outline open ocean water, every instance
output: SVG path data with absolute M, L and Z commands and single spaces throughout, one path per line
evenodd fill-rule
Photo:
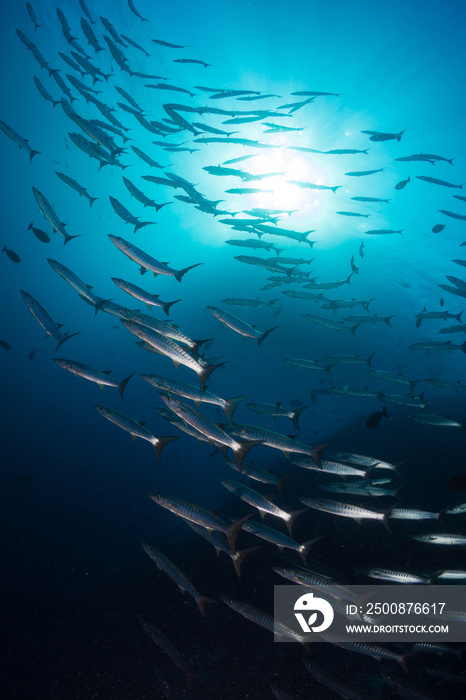
M 377 660 L 325 643 L 306 651 L 298 644 L 274 644 L 273 635 L 226 606 L 220 595 L 273 614 L 273 585 L 285 583 L 270 567 L 303 568 L 301 557 L 241 530 L 237 549 L 251 549 L 238 575 L 227 557 L 148 495 L 180 499 L 229 521 L 250 514 L 260 524 L 259 511 L 225 488 L 224 479 L 252 488 L 289 513 L 303 507 L 299 498 L 328 499 L 386 513 L 390 531 L 372 519 L 360 523 L 309 507 L 293 524 L 292 537 L 298 544 L 316 538 L 307 563 L 317 575 L 330 570 L 341 583 L 371 583 L 366 571 L 376 567 L 435 578 L 444 570 L 465 571 L 464 547 L 435 545 L 412 539 L 411 534 L 448 533 L 466 536 L 464 514 L 408 522 L 389 517 L 392 507 L 438 512 L 465 502 L 466 276 L 466 188 L 464 3 L 454 0 L 294 2 L 104 0 L 6 1 L 0 5 L 2 202 L 0 273 L 2 309 L 0 333 L 2 541 L 0 545 L 2 641 L 0 691 L 3 698 L 138 700 L 145 698 L 237 699 L 358 697 L 455 699 L 463 697 L 465 667 L 460 653 L 413 653 L 407 645 L 390 648 L 409 657 L 408 675 L 393 661 Z M 338 459 L 363 470 L 382 460 L 397 470 L 368 469 L 365 486 L 388 476 L 386 496 L 341 493 L 352 480 L 318 468 L 344 452 L 354 456 Z M 173 562 L 209 602 L 202 617 L 194 600 L 147 556 L 150 547 Z M 221 453 L 241 464 L 242 439 L 256 441 L 244 457 L 244 474 L 232 470 Z M 182 657 L 150 640 L 152 625 L 167 637 Z M 309 674 L 300 660 L 306 656 L 320 669 L 324 682 Z M 233 415 L 224 412 L 222 399 L 242 396 Z M 287 534 L 286 522 L 268 514 L 264 523 Z M 159 436 L 173 436 L 156 460 Z M 157 375 L 158 389 L 139 375 Z M 144 337 L 154 352 L 134 343 Z

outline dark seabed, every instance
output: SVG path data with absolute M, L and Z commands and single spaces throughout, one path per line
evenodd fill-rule
M 464 515 L 443 512 L 466 501 L 465 455 L 466 278 L 466 194 L 464 2 L 418 2 L 274 2 L 74 0 L 18 2 L 7 0 L 0 7 L 2 189 L 1 278 L 1 477 L 3 536 L 0 544 L 2 636 L 0 691 L 3 698 L 141 700 L 145 698 L 238 699 L 358 697 L 451 700 L 464 697 L 465 668 L 459 646 L 419 653 L 408 643 L 386 647 L 408 657 L 408 675 L 395 661 L 375 659 L 331 644 L 274 643 L 272 634 L 226 606 L 221 596 L 272 615 L 274 586 L 286 583 L 270 567 L 303 568 L 302 558 L 244 530 L 261 520 L 258 510 L 224 487 L 225 478 L 257 491 L 288 513 L 304 507 L 300 499 L 325 499 L 385 513 L 391 531 L 372 519 L 358 522 L 309 507 L 297 519 L 291 534 L 298 544 L 317 538 L 307 561 L 310 571 L 349 584 L 381 583 L 365 575 L 374 568 L 420 575 L 435 583 L 464 585 L 460 573 L 453 580 L 440 572 L 466 571 L 464 546 L 431 545 L 410 536 L 432 533 L 466 535 Z M 238 577 L 227 556 L 148 496 L 181 499 L 229 522 L 253 514 L 236 542 L 238 550 L 251 549 Z M 148 558 L 142 542 L 174 563 L 209 602 L 202 617 L 194 599 Z M 396 519 L 393 507 L 443 513 L 441 520 Z M 358 493 L 347 492 L 357 477 L 330 473 L 335 461 L 364 471 Z M 242 440 L 255 440 L 239 474 L 224 461 L 240 457 Z M 265 524 L 287 535 L 285 520 L 266 514 Z M 303 657 L 319 668 L 320 681 L 303 667 Z M 151 624 L 165 636 L 158 646 L 150 639 Z M 243 396 L 233 415 L 223 400 Z M 153 387 L 139 375 L 158 375 Z M 377 486 L 391 492 L 376 498 Z M 261 469 L 259 481 L 246 474 Z M 159 436 L 178 437 L 164 445 Z

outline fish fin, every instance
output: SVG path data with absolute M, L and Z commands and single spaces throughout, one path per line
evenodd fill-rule
M 307 566 L 307 558 L 310 550 L 313 544 L 323 537 L 319 536 L 303 543 L 299 546 L 298 551 L 305 566 Z
M 289 520 L 286 521 L 287 528 L 289 533 L 290 537 L 292 537 L 292 528 L 294 523 L 298 516 L 308 510 L 307 506 L 305 508 L 294 511 L 289 514 L 290 516 Z
M 228 542 L 233 553 L 236 551 L 235 546 L 236 539 L 240 530 L 246 521 L 252 517 L 252 513 L 251 513 L 235 521 L 228 527 L 226 534 Z
M 308 408 L 308 406 L 304 406 L 292 411 L 292 415 L 290 417 L 293 424 L 296 428 L 299 431 L 299 427 L 298 422 L 302 412 Z
M 159 436 L 157 439 L 157 444 L 153 443 L 153 447 L 158 461 L 160 462 L 161 458 L 161 453 L 164 447 L 170 442 L 175 440 L 180 439 L 180 436 Z
M 250 441 L 247 440 L 243 441 L 237 441 L 240 447 L 234 451 L 235 458 L 240 472 L 242 473 L 242 460 L 244 456 L 250 449 L 256 445 L 262 444 L 264 442 L 261 440 L 254 440 Z
M 290 473 L 283 476 L 278 480 L 277 484 L 277 488 L 280 494 L 284 493 L 283 492 L 283 486 L 286 481 L 291 477 L 293 473 Z
M 198 607 L 200 611 L 203 616 L 205 615 L 205 608 L 206 604 L 210 603 L 215 604 L 218 602 L 214 600 L 205 596 L 199 595 L 195 598 Z
M 261 548 L 258 546 L 247 549 L 242 550 L 238 550 L 235 555 L 232 559 L 236 573 L 237 573 L 238 577 L 241 577 L 241 566 L 245 558 L 252 552 Z
M 182 278 L 189 270 L 193 269 L 198 266 L 202 265 L 204 263 L 198 263 L 193 265 L 192 265 L 185 268 L 179 271 L 174 275 L 178 282 L 182 282 Z
M 124 392 L 127 384 L 135 372 L 133 372 L 126 378 L 119 382 L 118 387 L 122 400 L 124 397 Z
M 62 340 L 60 340 L 56 347 L 56 351 L 59 349 L 64 342 L 77 335 L 81 333 L 79 332 L 75 332 L 77 333 L 70 334 L 66 334 Z
M 240 402 L 248 398 L 248 395 L 243 395 L 241 396 L 234 397 L 225 400 L 223 408 L 225 414 L 227 418 L 228 423 L 231 424 L 231 421 L 233 414 Z
M 280 326 L 277 326 L 273 327 L 264 332 L 258 339 L 258 345 L 260 346 L 265 339 L 271 332 L 279 327 Z

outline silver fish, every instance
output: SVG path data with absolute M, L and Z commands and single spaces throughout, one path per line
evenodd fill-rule
M 156 436 L 144 427 L 146 423 L 140 422 L 114 409 L 111 409 L 102 405 L 94 405 L 97 410 L 103 417 L 112 422 L 124 430 L 130 433 L 133 440 L 137 437 L 144 439 L 151 443 L 155 452 L 158 461 L 160 461 L 161 453 L 166 444 L 174 440 L 180 439 L 176 436 Z
M 46 332 L 46 337 L 51 336 L 55 338 L 58 342 L 56 349 L 56 352 L 65 341 L 79 334 L 80 332 L 72 333 L 74 334 L 63 333 L 61 330 L 61 324 L 55 323 L 48 313 L 34 297 L 23 290 L 20 290 L 24 302 L 34 317 L 44 329 Z
M 202 615 L 205 615 L 205 605 L 208 603 L 216 603 L 213 600 L 201 595 L 194 587 L 189 578 L 172 562 L 162 553 L 146 543 L 142 543 L 142 546 L 147 555 L 154 561 L 159 569 L 163 571 L 177 584 L 181 591 L 185 592 L 193 597 Z
M 101 389 L 105 386 L 114 387 L 118 389 L 122 398 L 124 398 L 124 392 L 128 382 L 134 374 L 134 372 L 124 379 L 120 381 L 111 379 L 109 371 L 102 371 L 98 370 L 76 361 L 62 358 L 54 358 L 54 361 L 61 367 L 80 377 L 87 379 L 98 384 Z

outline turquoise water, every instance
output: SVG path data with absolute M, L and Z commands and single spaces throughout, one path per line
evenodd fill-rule
M 80 46 L 110 79 L 96 82 L 97 98 L 114 109 L 129 141 L 114 136 L 123 168 L 98 164 L 74 145 L 68 132 L 81 132 L 59 106 L 46 101 L 33 84 L 36 75 L 54 101 L 62 100 L 60 87 L 16 35 L 19 28 L 64 80 L 73 74 L 91 89 L 92 78 L 72 70 L 57 53 L 75 51 L 65 39 L 53 4 L 36 0 L 33 5 L 40 28 L 35 30 L 24 3 L 6 2 L 1 6 L 2 120 L 41 154 L 32 158 L 2 133 L 2 244 L 21 257 L 18 264 L 4 253 L 0 258 L 2 293 L 2 385 L 3 487 L 7 538 L 0 553 L 7 572 L 6 597 L 29 612 L 90 595 L 104 582 L 150 567 L 139 540 L 148 540 L 189 571 L 190 547 L 201 580 L 211 551 L 169 513 L 159 511 L 146 494 L 159 492 L 236 516 L 242 514 L 218 480 L 236 477 L 209 444 L 201 445 L 158 416 L 153 407 L 163 405 L 155 390 L 136 375 L 150 372 L 196 385 L 196 375 L 185 366 L 175 371 L 170 359 L 142 351 L 116 317 L 92 310 L 50 266 L 47 257 L 66 265 L 100 297 L 174 323 L 192 339 L 214 339 L 204 354 L 226 364 L 212 374 L 208 389 L 223 398 L 248 394 L 248 401 L 308 406 L 300 419 L 298 440 L 310 445 L 333 441 L 332 449 L 360 453 L 402 464 L 403 505 L 437 510 L 462 501 L 461 492 L 448 491 L 447 480 L 464 472 L 464 434 L 460 427 L 442 427 L 415 422 L 424 410 L 388 402 L 382 393 L 408 395 L 408 387 L 367 375 L 368 364 L 337 364 L 329 374 L 283 364 L 284 358 L 303 358 L 323 363 L 329 355 L 373 356 L 372 367 L 416 382 L 414 393 L 428 403 L 424 411 L 461 424 L 465 417 L 462 394 L 423 380 L 465 381 L 464 330 L 439 333 L 458 320 L 425 319 L 417 328 L 415 317 L 423 311 L 461 314 L 464 298 L 440 288 L 441 283 L 461 289 L 465 221 L 464 190 L 417 178 L 432 178 L 458 186 L 465 182 L 463 3 L 392 2 L 385 7 L 366 2 L 298 3 L 235 2 L 159 3 L 136 1 L 143 23 L 125 3 L 87 2 L 101 50 L 97 54 L 83 35 L 79 2 L 62 2 L 59 6 Z M 261 239 L 281 249 L 280 255 L 314 261 L 297 267 L 318 283 L 342 281 L 353 271 L 350 282 L 332 290 L 317 290 L 331 300 L 371 300 L 368 308 L 325 310 L 316 302 L 288 297 L 283 291 L 305 289 L 298 280 L 263 291 L 272 272 L 234 260 L 239 254 L 266 258 L 276 254 L 225 244 L 226 239 L 260 239 L 220 220 L 253 216 L 242 212 L 255 209 L 292 211 L 278 215 L 277 226 L 308 234 L 313 246 L 265 233 Z M 410 541 L 398 561 L 388 534 L 369 529 L 354 562 L 346 551 L 346 576 L 354 575 L 353 567 L 372 565 L 373 548 L 380 547 L 393 567 L 461 567 L 461 556 L 434 552 Z M 280 453 L 258 445 L 245 460 L 279 475 L 296 472 L 286 487 L 283 505 L 293 507 L 324 478 L 301 472 Z M 159 466 L 148 442 L 131 437 L 99 416 L 93 404 L 103 404 L 144 422 L 154 434 L 184 436 L 166 447 Z M 107 235 L 119 236 L 178 270 L 202 262 L 178 282 L 171 276 L 144 274 L 112 245 Z M 119 380 L 135 371 L 122 400 L 114 388 L 99 388 L 58 368 L 53 357 L 69 358 L 110 373 Z M 216 134 L 177 129 L 162 105 L 175 102 L 182 117 L 257 142 L 259 146 L 196 141 Z M 29 292 L 68 333 L 81 333 L 58 349 L 29 314 L 19 290 Z M 221 200 L 214 217 L 175 197 L 187 191 L 144 181 L 143 175 L 166 177 L 167 172 L 183 178 L 210 202 Z M 151 55 L 130 45 L 122 49 L 132 72 L 161 76 L 160 81 L 121 71 L 105 44 L 101 15 Z M 205 307 L 219 307 L 263 331 L 278 326 L 260 345 L 220 324 Z M 180 300 L 166 316 L 158 307 L 151 310 L 113 285 L 112 276 L 128 280 L 167 301 Z M 287 434 L 298 433 L 288 418 L 255 415 L 244 401 L 234 419 Z M 166 136 L 151 133 L 117 103 L 125 103 L 116 85 L 128 92 L 149 119 L 166 124 Z M 51 229 L 33 197 L 32 186 L 43 193 L 73 239 L 64 248 L 62 236 Z M 202 87 L 273 94 L 261 100 L 216 99 Z M 69 82 L 73 109 L 84 119 L 105 119 Z M 210 174 L 205 168 L 222 164 L 249 174 L 283 173 L 257 181 Z M 246 600 L 256 581 L 265 581 L 262 565 L 249 562 L 246 588 L 231 589 L 231 596 Z M 117 198 L 138 220 L 155 222 L 136 231 L 115 214 L 108 197 Z M 236 582 L 226 561 L 207 595 L 217 598 Z M 248 308 L 221 303 L 230 296 L 277 300 L 272 307 Z M 129 195 L 122 175 L 159 204 L 170 202 L 157 212 Z M 310 518 L 295 535 L 299 541 L 324 532 L 328 520 Z M 73 178 L 98 200 L 92 206 L 56 176 L 56 170 Z M 226 123 L 238 111 L 268 110 L 269 115 L 248 123 Z M 422 341 L 449 342 L 459 347 L 426 351 L 409 347 Z M 329 92 L 292 111 L 299 91 Z M 130 149 L 135 145 L 165 167 L 151 169 Z M 391 317 L 390 323 L 358 324 L 349 315 Z M 340 324 L 337 331 L 305 320 L 306 312 Z M 374 430 L 367 430 L 366 420 L 385 406 L 388 414 Z M 412 154 L 429 154 L 453 161 L 396 161 Z M 369 399 L 340 393 L 335 387 L 349 387 L 374 393 Z M 152 141 L 176 142 L 195 151 L 170 152 Z M 212 421 L 224 421 L 224 414 L 203 403 L 199 409 Z M 371 141 L 366 131 L 404 134 L 398 139 Z M 290 180 L 339 188 L 335 192 L 292 185 Z M 272 191 L 239 195 L 225 191 L 242 186 Z M 31 222 L 50 236 L 50 243 L 39 241 L 28 227 Z M 265 134 L 265 121 L 297 130 Z M 324 547 L 320 553 L 324 563 L 338 567 L 339 560 Z M 146 88 L 164 82 L 194 93 Z M 344 528 L 336 522 L 330 539 L 337 548 Z M 266 673 L 256 696 L 269 697 Z M 325 152 L 344 148 L 369 152 L 343 155 Z M 177 63 L 176 58 L 198 59 L 211 65 Z M 368 230 L 403 230 L 389 235 L 367 235 Z M 381 170 L 370 175 L 348 176 L 345 172 Z M 152 38 L 185 47 L 175 48 L 153 43 Z M 64 697 L 66 683 L 60 680 L 56 697 Z M 389 202 L 356 201 L 353 197 L 378 198 Z M 213 107 L 231 114 L 200 113 Z M 206 656 L 209 648 L 207 626 L 203 630 Z M 409 183 L 399 191 L 394 186 L 409 177 Z M 151 618 L 141 602 L 138 614 Z M 251 155 L 231 165 L 224 161 Z

